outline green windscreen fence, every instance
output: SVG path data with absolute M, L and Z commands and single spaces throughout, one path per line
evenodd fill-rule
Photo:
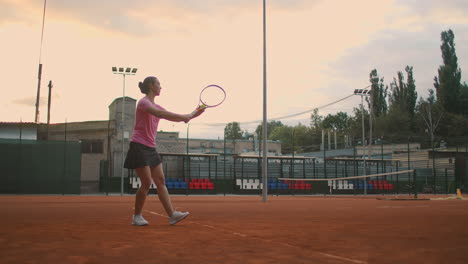
M 24 140 L 14 140 L 0 139 L 0 193 L 19 194 L 80 194 L 81 156 L 81 147 L 79 142 L 66 141 L 46 141 Z

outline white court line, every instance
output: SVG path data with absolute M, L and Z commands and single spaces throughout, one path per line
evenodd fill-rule
M 331 258 L 358 264 L 367 264 L 367 262 L 339 256 L 327 253 L 316 251 L 312 251 L 323 256 L 325 256 Z M 232 232 L 231 234 L 237 236 L 241 236 L 239 237 L 254 239 L 261 240 L 264 242 L 268 242 L 273 243 L 273 241 L 271 240 L 261 238 L 257 237 L 249 237 L 248 235 L 241 233 L 236 232 Z M 184 221 L 187 223 L 192 223 L 206 227 L 212 229 L 221 230 L 221 232 L 228 233 L 226 230 L 222 230 L 221 228 L 210 225 L 203 224 L 193 221 Z M 298 246 L 292 245 L 287 243 L 279 242 L 275 242 L 278 244 L 289 247 L 297 249 L 302 250 L 302 248 Z M 167 216 L 162 214 L 150 211 L 146 211 L 146 212 L 166 218 L 167 218 Z
M 426 205 L 421 205 L 419 206 L 379 206 L 375 208 L 380 209 L 385 209 L 402 208 L 426 208 L 430 206 Z
M 326 253 L 318 252 L 319 254 L 332 258 L 338 259 L 344 261 L 346 261 L 359 264 L 365 264 L 368 263 L 363 261 L 351 259 L 350 258 L 346 258 L 330 254 Z

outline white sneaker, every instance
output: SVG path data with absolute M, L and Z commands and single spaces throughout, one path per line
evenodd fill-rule
M 133 218 L 132 225 L 140 226 L 144 226 L 148 225 L 148 221 L 147 221 L 140 215 L 134 215 Z
M 174 211 L 171 217 L 169 217 L 169 221 L 170 225 L 174 225 L 186 218 L 189 214 L 189 212 L 186 212 Z

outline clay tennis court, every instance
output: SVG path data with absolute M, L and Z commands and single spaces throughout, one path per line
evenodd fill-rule
M 144 227 L 130 226 L 134 196 L 0 196 L 1 215 L 0 220 L 0 263 L 206 263 L 435 263 L 468 263 L 468 200 L 427 200 L 411 201 L 379 200 L 373 197 L 270 196 L 268 203 L 263 203 L 260 196 L 173 196 L 175 208 L 191 211 L 190 217 L 176 226 L 170 226 L 157 197 L 153 195 L 147 199 L 144 215 L 151 225 Z

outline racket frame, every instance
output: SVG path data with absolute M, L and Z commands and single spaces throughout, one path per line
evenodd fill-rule
M 220 86 L 219 85 L 211 84 L 202 89 L 199 96 L 199 103 L 200 103 L 198 107 L 196 108 L 199 110 L 207 108 L 210 108 L 218 106 L 223 103 L 226 98 L 226 93 L 224 89 Z M 208 105 L 203 102 L 202 97 L 203 92 L 210 87 L 215 87 L 222 91 L 224 96 L 222 100 L 218 103 L 214 105 Z

